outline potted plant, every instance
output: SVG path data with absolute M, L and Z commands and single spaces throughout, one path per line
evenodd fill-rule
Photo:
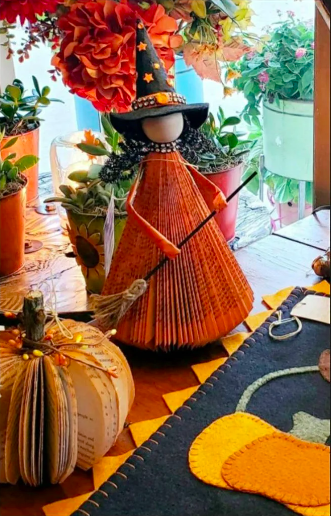
M 243 115 L 246 122 L 251 124 L 261 113 L 261 103 L 263 107 L 263 142 L 265 166 L 269 174 L 280 176 L 289 180 L 311 182 L 313 178 L 313 106 L 314 84 L 314 33 L 312 25 L 295 19 L 294 13 L 289 13 L 288 19 L 278 22 L 269 30 L 269 41 L 265 42 L 260 50 L 246 54 L 239 63 L 237 68 L 241 76 L 235 80 L 235 84 L 239 91 L 243 92 L 247 100 Z M 308 190 L 312 187 L 308 185 Z
M 39 156 L 39 129 L 41 120 L 39 117 L 43 109 L 50 105 L 52 101 L 61 102 L 57 100 L 49 98 L 50 91 L 49 87 L 40 88 L 37 78 L 33 77 L 34 89 L 30 95 L 26 94 L 23 83 L 17 79 L 13 81 L 13 84 L 7 86 L 3 93 L 0 96 L 0 130 L 5 132 L 4 144 L 15 137 L 15 143 L 11 149 L 3 151 L 3 158 L 13 151 L 19 159 L 28 153 Z M 36 164 L 27 171 L 28 184 L 27 189 L 27 203 L 38 196 L 38 165 Z
M 4 140 L 4 130 L 0 134 L 0 239 L 0 277 L 7 276 L 19 270 L 24 264 L 25 213 L 27 177 L 22 173 L 27 171 L 37 164 L 38 160 L 37 156 L 29 155 L 21 156 L 18 160 L 16 155 L 13 151 L 16 143 L 16 139 Z M 4 157 L 4 155 L 8 150 L 10 154 Z
M 274 229 L 278 221 L 281 228 L 294 222 L 298 219 L 299 183 L 299 181 L 283 177 L 266 170 L 263 174 L 263 181 L 268 187 L 268 198 L 270 203 L 276 208 L 277 216 L 273 221 Z M 262 126 L 258 118 L 256 118 L 250 132 L 248 137 L 252 142 L 251 149 L 247 159 L 247 166 L 243 177 L 243 181 L 254 172 L 258 172 L 256 178 L 247 185 L 248 190 L 257 195 L 260 187 L 261 173 L 261 157 L 263 154 L 263 131 Z M 311 211 L 313 200 L 313 190 L 312 183 L 308 182 L 306 186 L 306 204 L 305 208 L 307 216 Z
M 215 153 L 205 154 L 199 164 L 199 169 L 203 174 L 208 174 L 208 178 L 218 186 L 223 192 L 227 196 L 239 186 L 244 169 L 245 156 L 249 153 L 249 149 L 251 141 L 241 137 L 246 133 L 240 133 L 234 128 L 241 123 L 241 118 L 236 116 L 226 117 L 222 108 L 219 108 L 218 115 L 218 125 L 212 113 L 202 128 L 203 133 L 215 143 Z M 215 218 L 227 241 L 231 241 L 235 236 L 235 231 L 239 200 L 237 195 L 230 203 L 227 208 L 218 215 Z M 229 130 L 232 126 L 233 130 Z
M 106 221 L 108 216 L 110 203 L 113 202 L 110 223 L 114 232 L 114 252 L 118 245 L 126 224 L 127 214 L 125 206 L 128 193 L 132 183 L 132 172 L 128 171 L 127 178 L 117 185 L 106 184 L 98 178 L 103 165 L 97 164 L 91 164 L 89 170 L 76 171 L 68 175 L 70 185 L 60 184 L 59 188 L 64 196 L 47 198 L 44 202 L 59 202 L 66 211 L 68 222 L 68 228 L 69 237 L 73 247 L 77 262 L 81 267 L 86 283 L 87 290 L 91 293 L 101 293 L 104 284 L 106 272 L 105 268 L 106 254 L 104 237 Z M 95 137 L 88 131 L 88 137 L 85 142 L 77 144 L 78 149 L 92 156 L 109 156 L 113 153 L 120 153 L 120 137 L 104 115 L 101 119 L 104 130 L 106 142 L 111 150 L 99 139 Z

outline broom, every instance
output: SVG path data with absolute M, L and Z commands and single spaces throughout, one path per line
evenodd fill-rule
M 94 317 L 102 328 L 115 329 L 121 319 L 131 307 L 146 291 L 148 287 L 148 282 L 170 259 L 165 257 L 142 279 L 136 279 L 128 289 L 121 293 L 106 296 L 98 295 L 91 296 L 92 306 L 94 313 Z M 196 235 L 217 213 L 217 210 L 214 210 L 189 234 L 176 246 L 180 249 Z M 254 172 L 235 190 L 230 195 L 226 200 L 227 204 L 258 174 Z

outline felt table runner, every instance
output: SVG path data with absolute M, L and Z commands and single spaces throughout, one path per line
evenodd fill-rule
M 205 461 L 206 481 L 200 480 L 190 466 L 189 459 L 192 445 L 205 430 L 220 419 L 243 412 L 258 418 L 265 427 L 274 427 L 269 432 L 277 432 L 276 440 L 267 437 L 263 440 L 278 442 L 280 432 L 292 434 L 291 442 L 300 437 L 305 440 L 319 442 L 318 453 L 324 441 L 329 444 L 327 425 L 330 419 L 330 385 L 317 368 L 323 351 L 330 348 L 329 326 L 304 320 L 301 334 L 284 341 L 273 340 L 268 334 L 269 324 L 277 319 L 272 315 L 194 394 L 184 405 L 161 426 L 128 460 L 73 516 L 221 516 L 289 516 L 294 513 L 327 515 L 328 508 L 302 507 L 297 510 L 297 502 L 303 506 L 310 500 L 316 504 L 313 492 L 309 497 L 295 493 L 285 497 L 286 504 L 261 495 L 261 490 L 256 489 L 256 493 L 234 491 L 230 485 L 225 489 L 208 481 L 208 463 L 217 475 L 222 475 L 222 464 L 215 466 L 215 460 Z M 283 318 L 289 318 L 292 307 L 306 295 L 306 289 L 295 289 L 280 308 Z M 284 334 L 296 329 L 296 323 L 290 323 L 273 331 L 278 334 Z M 215 459 L 219 453 L 224 434 L 215 432 Z M 280 458 L 280 469 L 286 470 L 287 460 L 285 456 Z M 244 442 L 251 448 L 256 446 L 254 434 L 249 442 Z M 319 493 L 318 498 L 324 503 L 328 501 Z M 254 486 L 254 467 L 250 482 Z M 301 447 L 300 452 L 297 460 L 302 460 Z M 243 452 L 242 445 L 236 452 Z

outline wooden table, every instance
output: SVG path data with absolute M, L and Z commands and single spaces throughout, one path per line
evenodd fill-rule
M 318 217 L 312 217 L 299 224 L 300 231 L 296 229 L 297 225 L 255 243 L 237 252 L 236 256 L 250 282 L 255 293 L 254 313 L 266 309 L 261 300 L 262 295 L 269 294 L 290 286 L 304 286 L 311 285 L 320 281 L 311 271 L 311 262 L 319 255 L 319 250 L 329 247 L 329 225 L 326 218 L 327 214 L 321 212 Z M 191 368 L 193 364 L 224 356 L 223 350 L 216 345 L 190 352 L 182 352 L 166 355 L 159 355 L 127 348 L 124 349 L 132 368 L 136 386 L 136 399 L 128 420 L 133 423 L 170 414 L 162 398 L 163 394 L 198 385 L 197 380 Z M 1 516 L 43 516 L 42 506 L 69 497 L 73 497 L 93 490 L 92 476 L 90 472 L 86 473 L 78 470 L 61 486 L 48 487 L 37 490 L 23 486 L 0 486 Z M 117 444 L 111 451 L 110 455 L 119 455 L 134 448 L 129 430 L 125 429 L 121 435 Z M 68 278 L 75 273 L 75 268 L 71 261 Z M 42 275 L 48 275 L 43 270 Z M 74 291 L 68 294 L 74 296 Z

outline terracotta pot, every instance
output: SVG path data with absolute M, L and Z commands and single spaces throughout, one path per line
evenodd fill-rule
M 207 174 L 206 177 L 219 187 L 227 198 L 235 189 L 239 187 L 244 168 L 244 164 L 241 164 L 236 167 L 223 171 L 211 174 Z M 235 234 L 239 200 L 239 196 L 237 195 L 224 210 L 215 216 L 215 219 L 221 230 L 225 238 L 229 242 L 235 238 Z
M 278 220 L 281 228 L 293 224 L 299 220 L 299 209 L 298 204 L 293 202 L 291 203 L 281 203 L 275 202 L 277 212 L 278 216 Z M 305 209 L 305 217 L 309 216 L 312 212 L 312 206 L 306 202 Z
M 2 151 L 2 154 L 4 158 L 10 154 L 16 153 L 16 159 L 20 159 L 23 155 L 34 155 L 39 157 L 39 127 L 36 129 L 18 136 L 17 142 L 11 147 Z M 38 197 L 38 186 L 39 168 L 39 164 L 37 164 L 33 167 L 24 172 L 24 173 L 28 179 L 27 194 L 27 202 L 30 202 Z M 5 137 L 3 141 L 5 143 L 9 140 L 13 139 L 15 137 Z
M 26 200 L 26 192 L 27 188 L 25 185 L 22 189 L 15 193 L 0 199 L 0 277 L 7 276 L 12 274 L 24 266 L 25 235 L 25 222 Z

